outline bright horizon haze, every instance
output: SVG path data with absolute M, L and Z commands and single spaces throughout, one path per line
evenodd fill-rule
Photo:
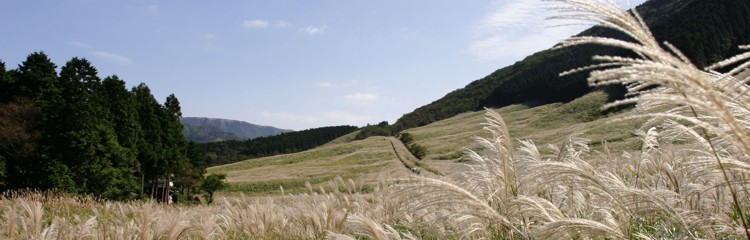
M 44 51 L 59 68 L 74 56 L 88 59 L 99 72 L 99 78 L 117 74 L 130 88 L 142 82 L 147 84 L 158 101 L 162 102 L 172 92 L 180 100 L 183 116 L 231 119 L 295 130 L 338 125 L 362 126 L 385 121 L 392 123 L 401 116 L 531 54 L 551 47 L 561 40 L 579 32 L 588 26 L 548 27 L 561 23 L 543 20 L 554 13 L 546 8 L 555 4 L 538 0 L 495 0 L 461 1 L 436 0 L 336 1 L 332 0 L 292 1 L 231 0 L 216 2 L 176 1 L 48 0 L 34 1 L 9 0 L 0 2 L 0 61 L 5 62 L 7 69 L 16 69 L 31 52 Z M 634 7 L 646 0 L 629 1 Z

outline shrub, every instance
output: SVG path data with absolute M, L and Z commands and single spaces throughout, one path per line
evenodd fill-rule
M 204 178 L 202 182 L 200 187 L 202 191 L 204 191 L 207 202 L 209 204 L 213 203 L 213 194 L 217 191 L 226 188 L 227 184 L 222 181 L 227 178 L 225 174 L 210 174 Z

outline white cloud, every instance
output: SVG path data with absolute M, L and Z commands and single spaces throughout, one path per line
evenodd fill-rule
M 324 25 L 320 27 L 314 26 L 308 26 L 304 28 L 299 29 L 299 31 L 304 32 L 310 35 L 314 35 L 321 34 L 325 32 L 326 26 Z
M 269 22 L 265 20 L 255 19 L 257 20 L 245 20 L 242 25 L 243 27 L 251 29 L 258 28 L 266 28 L 269 26 Z
M 133 61 L 126 57 L 125 56 L 113 53 L 101 51 L 95 51 L 91 53 L 94 57 L 114 64 L 121 65 L 126 65 L 133 64 Z
M 483 60 L 494 60 L 507 57 L 519 59 L 535 52 L 552 47 L 560 41 L 580 31 L 584 27 L 545 27 L 556 24 L 550 21 L 545 21 L 545 17 L 552 16 L 553 12 L 544 8 L 550 5 L 540 0 L 519 0 L 515 1 L 499 0 L 493 4 L 493 10 L 474 25 L 474 41 L 468 48 L 469 53 Z
M 357 104 L 367 104 L 372 103 L 378 100 L 379 99 L 378 95 L 369 93 L 353 93 L 355 94 L 346 95 L 345 97 L 349 102 Z
M 216 37 L 216 35 L 214 34 L 208 34 L 204 35 L 204 38 L 209 40 L 217 38 Z

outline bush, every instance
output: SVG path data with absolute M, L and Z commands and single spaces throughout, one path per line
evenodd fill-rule
M 227 184 L 222 181 L 227 178 L 225 174 L 210 174 L 204 178 L 201 184 L 201 190 L 204 191 L 207 204 L 211 204 L 213 200 L 213 194 L 217 191 L 226 188 Z

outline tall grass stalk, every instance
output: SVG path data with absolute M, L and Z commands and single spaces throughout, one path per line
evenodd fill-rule
M 738 76 L 749 68 L 750 62 L 741 63 L 750 58 L 750 54 L 743 54 L 714 65 L 713 69 L 739 63 L 737 67 L 724 74 L 713 71 L 704 71 L 698 68 L 675 47 L 667 42 L 663 43 L 664 49 L 651 34 L 645 23 L 634 9 L 630 12 L 616 11 L 611 2 L 597 1 L 574 1 L 562 0 L 566 5 L 556 8 L 565 14 L 562 18 L 575 19 L 597 23 L 602 26 L 618 30 L 633 38 L 634 42 L 598 37 L 574 37 L 562 42 L 561 47 L 565 47 L 584 44 L 596 44 L 623 48 L 633 51 L 639 58 L 600 56 L 594 58 L 604 63 L 585 68 L 598 70 L 592 72 L 589 81 L 592 86 L 616 84 L 626 84 L 630 98 L 607 105 L 608 108 L 625 104 L 636 103 L 640 113 L 631 117 L 645 117 L 657 120 L 669 120 L 670 127 L 693 133 L 694 141 L 701 142 L 709 147 L 709 151 L 715 160 L 723 180 L 731 194 L 734 208 L 745 231 L 745 237 L 750 239 L 747 222 L 736 188 L 731 179 L 728 166 L 724 164 L 723 159 L 727 158 L 747 160 L 750 150 L 750 137 L 748 133 L 748 114 L 750 110 L 747 93 L 747 76 Z M 658 108 L 668 109 L 660 112 L 649 111 Z
M 631 50 L 636 57 L 594 56 L 600 63 L 562 73 L 562 75 L 591 70 L 588 80 L 591 86 L 622 84 L 628 88 L 626 99 L 607 104 L 605 108 L 634 104 L 635 108 L 628 114 L 621 115 L 616 121 L 648 120 L 639 131 L 644 143 L 640 154 L 625 153 L 618 158 L 605 149 L 604 160 L 593 159 L 586 140 L 573 135 L 560 145 L 550 146 L 548 153 L 542 153 L 532 141 L 521 141 L 518 151 L 513 150 L 507 126 L 497 113 L 488 109 L 486 129 L 492 137 L 475 139 L 482 151 L 467 151 L 471 171 L 445 179 L 410 179 L 394 196 L 410 204 L 405 205 L 413 217 L 433 222 L 446 230 L 471 238 L 499 236 L 509 238 L 609 238 L 613 239 L 642 238 L 750 238 L 746 213 L 749 199 L 747 180 L 750 173 L 750 98 L 747 94 L 750 80 L 750 53 L 745 53 L 721 62 L 707 69 L 699 69 L 675 47 L 655 39 L 641 17 L 634 9 L 625 12 L 614 0 L 550 0 L 560 4 L 552 8 L 561 13 L 553 18 L 595 24 L 624 33 L 630 40 L 583 36 L 570 38 L 560 43 L 557 49 L 589 43 Z M 722 73 L 718 71 L 731 66 L 737 66 Z

